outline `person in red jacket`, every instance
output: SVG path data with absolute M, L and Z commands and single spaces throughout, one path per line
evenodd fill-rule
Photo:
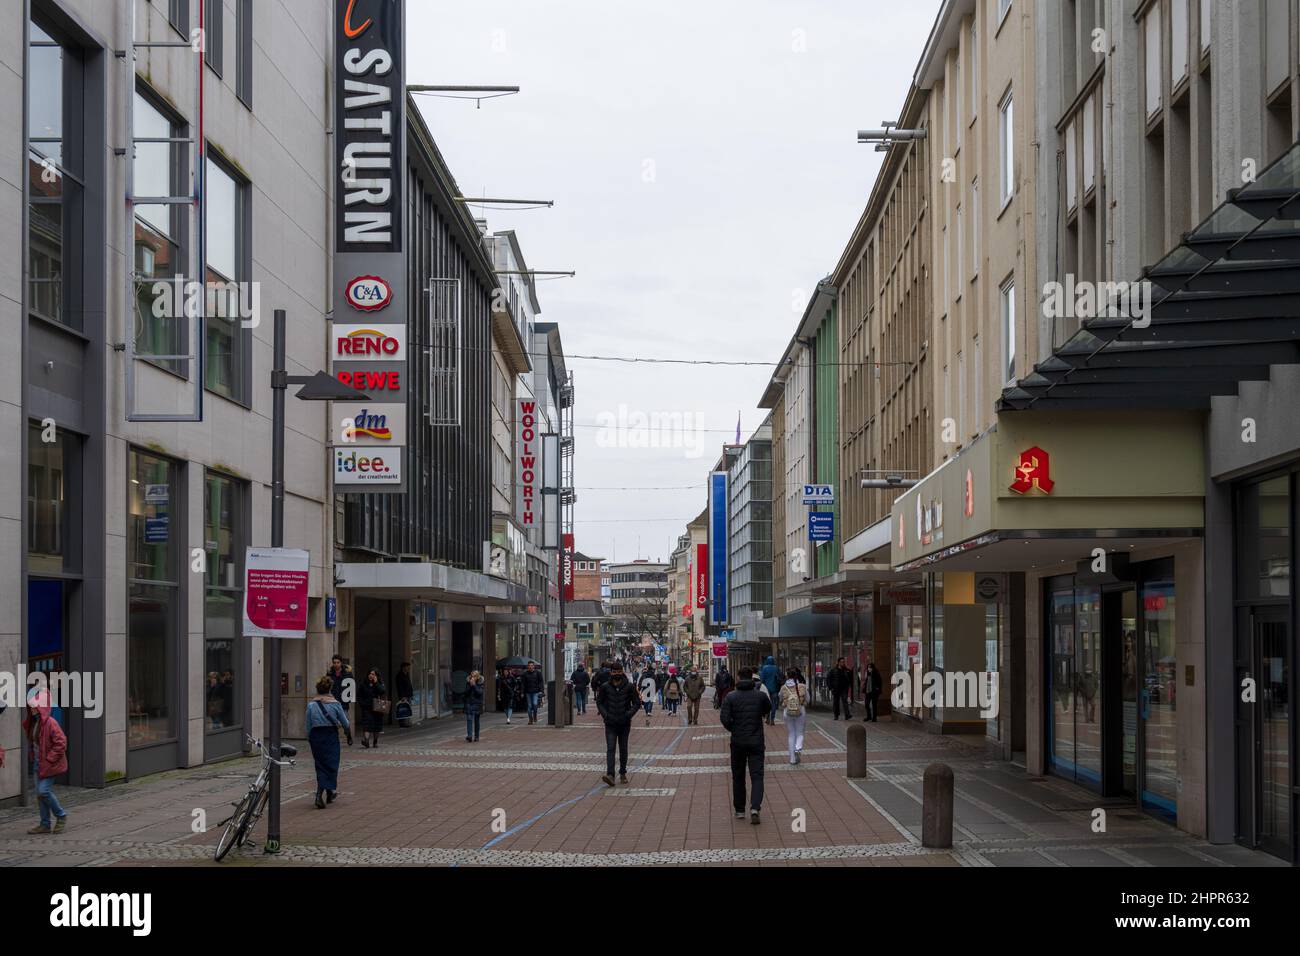
M 56 798 L 53 788 L 54 779 L 68 770 L 66 736 L 56 720 L 50 716 L 51 702 L 48 690 L 41 688 L 30 693 L 27 701 L 28 717 L 22 724 L 30 742 L 31 765 L 29 769 L 37 781 L 36 788 L 41 823 L 30 829 L 29 834 L 59 833 L 66 828 L 67 814 Z

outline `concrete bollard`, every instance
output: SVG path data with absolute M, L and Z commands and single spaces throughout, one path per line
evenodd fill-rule
M 846 735 L 847 755 L 847 777 L 852 778 L 866 778 L 866 728 L 860 723 L 853 723 L 848 726 Z
M 923 822 L 922 843 L 923 847 L 952 848 L 952 840 L 954 809 L 954 775 L 950 766 L 935 762 L 926 768 L 923 779 Z

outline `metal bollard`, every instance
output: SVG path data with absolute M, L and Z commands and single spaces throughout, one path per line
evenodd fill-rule
M 923 779 L 923 802 L 922 843 L 923 847 L 952 848 L 952 840 L 954 809 L 954 775 L 950 766 L 935 762 L 926 768 Z
M 847 755 L 847 777 L 852 778 L 866 778 L 866 728 L 860 723 L 853 723 L 848 726 L 846 735 Z

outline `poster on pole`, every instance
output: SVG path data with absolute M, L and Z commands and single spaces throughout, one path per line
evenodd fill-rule
M 245 568 L 245 598 L 243 612 L 243 636 L 306 639 L 308 607 L 309 552 L 301 549 L 248 547 L 246 551 Z
M 714 641 L 712 644 L 712 657 L 715 659 L 725 659 L 728 655 L 728 646 L 726 641 Z

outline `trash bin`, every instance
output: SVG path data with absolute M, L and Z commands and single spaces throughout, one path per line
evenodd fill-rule
M 563 705 L 565 709 L 565 724 L 571 726 L 574 719 L 574 704 L 572 688 L 566 681 L 563 688 Z M 555 709 L 557 698 L 555 692 L 555 681 L 547 681 L 547 724 L 555 726 Z

